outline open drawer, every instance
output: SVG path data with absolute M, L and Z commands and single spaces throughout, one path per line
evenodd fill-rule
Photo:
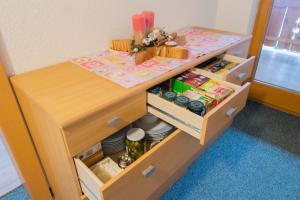
M 253 56 L 247 59 L 234 56 L 232 55 L 226 54 L 222 56 L 223 59 L 231 62 L 238 63 L 238 65 L 229 70 L 227 70 L 221 73 L 217 74 L 218 73 L 213 73 L 209 71 L 199 68 L 195 68 L 192 70 L 199 72 L 202 74 L 211 78 L 222 80 L 239 85 L 243 85 L 241 84 L 246 81 L 251 75 L 254 65 L 255 57 Z
M 212 137 L 222 130 L 227 127 L 231 124 L 232 120 L 242 109 L 245 106 L 250 86 L 250 83 L 247 83 L 242 86 L 239 86 L 222 81 L 218 81 L 224 84 L 229 86 L 235 90 L 233 94 L 232 94 L 219 104 L 208 112 L 204 117 L 193 113 L 187 109 L 179 106 L 160 97 L 160 96 L 150 93 L 147 94 L 148 111 L 154 115 L 175 126 L 196 138 L 200 141 L 201 144 L 205 144 Z
M 146 199 L 162 185 L 166 181 L 193 156 L 198 152 L 201 147 L 198 142 L 194 138 L 178 129 L 177 129 L 161 142 L 144 154 L 130 165 L 106 183 L 102 183 L 99 179 L 84 162 L 77 158 L 74 159 L 78 174 L 78 176 L 83 193 L 91 200 L 110 199 L 116 200 L 120 199 Z

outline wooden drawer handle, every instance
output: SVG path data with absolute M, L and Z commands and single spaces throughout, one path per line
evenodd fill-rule
M 226 114 L 229 118 L 233 118 L 237 110 L 237 108 L 230 108 L 226 113 Z
M 119 125 L 121 121 L 121 118 L 120 117 L 116 117 L 112 119 L 108 121 L 107 120 L 107 125 L 109 126 L 113 126 L 111 127 Z
M 246 79 L 247 75 L 247 73 L 245 72 L 241 72 L 237 74 L 238 79 L 242 81 L 244 81 Z
M 151 165 L 146 169 L 142 172 L 142 173 L 144 177 L 148 177 L 152 175 L 155 171 L 156 170 L 155 166 Z

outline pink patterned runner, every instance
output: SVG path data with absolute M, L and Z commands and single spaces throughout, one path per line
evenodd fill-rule
M 72 59 L 71 61 L 83 68 L 95 73 L 100 76 L 108 79 L 126 88 L 130 88 L 136 85 L 147 81 L 159 76 L 160 75 L 178 67 L 195 59 L 200 56 L 207 54 L 225 47 L 240 40 L 240 36 L 232 35 L 225 35 L 204 30 L 197 28 L 186 28 L 177 32 L 186 36 L 187 44 L 183 47 L 189 49 L 190 54 L 188 59 L 178 59 L 159 57 L 155 57 L 139 65 L 135 64 L 133 57 L 126 52 L 120 52 L 111 50 L 107 50 L 102 52 L 87 56 Z

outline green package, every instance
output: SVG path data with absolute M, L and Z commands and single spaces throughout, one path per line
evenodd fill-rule
M 171 90 L 174 92 L 182 94 L 183 93 L 188 90 L 193 90 L 197 89 L 193 86 L 183 82 L 174 78 L 172 78 L 171 81 Z

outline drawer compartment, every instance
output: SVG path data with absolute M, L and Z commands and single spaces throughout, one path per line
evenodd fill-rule
M 194 71 L 201 72 L 201 74 L 202 74 L 211 78 L 222 80 L 239 85 L 243 85 L 241 84 L 247 80 L 247 79 L 251 77 L 251 75 L 254 65 L 255 57 L 253 56 L 248 59 L 242 58 L 227 54 L 223 55 L 225 56 L 221 56 L 224 60 L 236 63 L 238 63 L 239 64 L 231 69 L 230 69 L 218 74 L 219 73 L 213 73 L 209 71 L 199 68 L 194 68 Z
M 219 104 L 208 112 L 204 117 L 195 114 L 186 109 L 164 99 L 157 95 L 150 93 L 147 94 L 148 111 L 154 115 L 175 126 L 196 138 L 200 141 L 201 144 L 205 144 L 209 139 L 220 131 L 229 124 L 230 124 L 235 115 L 242 110 L 246 103 L 250 85 L 250 83 L 247 83 L 242 86 L 239 86 L 224 82 L 225 81 L 220 81 L 223 85 L 228 85 L 235 90 L 232 94 Z
M 114 133 L 146 114 L 146 93 L 141 93 L 113 106 L 111 106 L 107 109 L 101 112 L 82 120 L 78 123 L 64 129 L 65 139 L 69 150 L 71 155 L 74 156 L 100 141 L 105 138 Z
M 107 200 L 111 199 L 115 200 L 122 199 L 145 199 L 160 187 L 166 180 L 186 163 L 193 156 L 199 151 L 201 147 L 197 141 L 192 137 L 178 129 L 177 129 L 161 142 L 147 152 L 141 157 L 130 165 L 117 175 L 104 184 L 98 178 L 81 160 L 75 158 L 75 164 L 77 169 L 78 175 L 82 189 L 85 195 L 90 199 L 96 200 L 103 199 Z

